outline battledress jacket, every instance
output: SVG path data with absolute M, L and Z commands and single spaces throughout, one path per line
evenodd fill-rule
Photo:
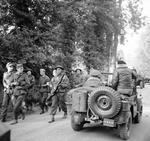
M 30 85 L 30 84 L 27 74 L 23 72 L 24 73 L 18 74 L 17 71 L 14 75 L 14 82 L 17 82 L 18 84 L 19 85 L 15 86 L 13 94 L 16 96 L 23 95 L 25 95 L 27 92 L 28 88 Z
M 132 70 L 127 67 L 127 66 L 123 64 L 124 65 L 120 65 L 116 70 L 113 75 L 112 83 L 112 87 L 118 91 L 119 93 L 131 95 L 132 94 L 133 86 L 133 79 L 132 81 L 133 75 L 134 75 Z

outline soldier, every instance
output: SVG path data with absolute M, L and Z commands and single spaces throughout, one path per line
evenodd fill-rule
M 83 75 L 83 74 L 82 70 L 78 68 L 78 69 L 75 70 L 74 79 L 74 87 L 79 87 L 83 85 L 86 80 L 86 79 Z
M 112 82 L 112 87 L 116 90 L 121 94 L 127 95 L 130 96 L 133 94 L 133 84 L 132 79 L 134 75 L 133 71 L 127 67 L 126 62 L 122 61 L 124 60 L 119 60 L 118 63 L 118 67 L 116 71 L 114 72 Z
M 34 94 L 34 90 L 35 78 L 32 74 L 30 69 L 28 69 L 27 73 L 29 81 L 30 81 L 30 86 L 29 86 L 26 98 L 25 103 L 26 101 L 26 106 L 28 111 L 29 109 L 29 107 L 31 111 L 32 109 L 34 97 L 33 94 Z
M 100 71 L 95 69 L 91 69 L 89 75 L 88 79 L 86 81 L 83 85 L 83 87 L 92 87 L 96 88 L 103 85 L 102 82 L 103 76 Z
M 22 115 L 22 120 L 24 120 L 25 116 L 25 112 L 23 108 L 23 103 L 25 96 L 27 92 L 27 90 L 30 84 L 27 74 L 22 71 L 24 71 L 23 64 L 17 64 L 16 68 L 17 70 L 17 71 L 14 75 L 14 82 L 11 84 L 14 85 L 13 97 L 12 101 L 13 99 L 14 113 L 15 121 L 11 124 L 15 124 L 18 123 L 18 117 L 21 113 Z
M 56 87 L 57 87 L 57 88 L 54 95 L 53 95 L 51 99 L 52 101 L 51 110 L 50 112 L 51 118 L 49 122 L 50 123 L 55 121 L 54 115 L 55 117 L 58 106 L 60 106 L 60 107 L 64 113 L 63 118 L 66 118 L 67 116 L 67 109 L 66 105 L 65 100 L 66 93 L 69 86 L 69 80 L 67 76 L 64 71 L 64 68 L 62 66 L 58 65 L 55 69 L 56 69 L 57 75 L 57 76 L 53 78 L 52 84 L 53 88 L 52 89 Z
M 46 104 L 46 100 L 48 96 L 48 88 L 47 83 L 50 82 L 50 78 L 45 74 L 45 69 L 40 69 L 40 75 L 41 75 L 39 80 L 40 90 L 41 99 L 40 100 L 40 106 L 42 111 L 39 113 L 42 114 L 44 113 L 44 107 L 47 112 L 48 108 Z
M 6 64 L 7 72 L 6 71 L 3 75 L 3 79 L 4 93 L 2 105 L 2 114 L 1 112 L 2 116 L 2 120 L 0 121 L 4 122 L 6 121 L 7 111 L 10 100 L 11 102 L 12 91 L 13 93 L 12 88 L 12 83 L 14 79 L 13 64 L 9 62 L 9 63 Z

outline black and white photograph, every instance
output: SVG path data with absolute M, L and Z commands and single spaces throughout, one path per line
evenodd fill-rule
M 150 0 L 0 0 L 0 141 L 121 141 L 125 140 L 130 141 L 150 141 Z

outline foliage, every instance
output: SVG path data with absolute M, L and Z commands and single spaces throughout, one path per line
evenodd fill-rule
M 135 59 L 134 65 L 135 63 L 135 66 L 139 72 L 140 73 L 143 75 L 148 76 L 146 77 L 150 77 L 149 71 L 150 73 L 150 68 L 149 61 L 150 63 L 150 58 L 149 53 L 150 55 L 150 48 L 149 50 L 150 44 L 150 36 L 149 38 L 150 30 L 150 25 L 149 25 L 145 27 L 144 27 L 140 33 L 138 45 L 140 45 L 137 47 L 139 47 L 136 55 L 134 61 Z
M 139 0 L 132 0 L 132 3 L 128 3 L 128 9 L 123 9 L 121 8 L 123 0 L 77 0 L 8 0 L 1 0 L 0 5 L 0 52 L 1 60 L 0 64 L 3 68 L 7 61 L 11 61 L 16 62 L 20 60 L 26 62 L 26 66 L 32 68 L 37 74 L 39 68 L 43 67 L 51 71 L 52 66 L 61 62 L 68 71 L 70 69 L 72 64 L 75 60 L 74 53 L 77 49 L 79 47 L 81 51 L 78 55 L 83 58 L 85 64 L 87 68 L 94 67 L 101 69 L 104 69 L 104 66 L 108 66 L 109 54 L 110 48 L 116 48 L 118 42 L 114 40 L 114 36 L 123 35 L 125 34 L 121 32 L 125 30 L 126 24 L 130 25 L 136 29 L 141 26 L 141 16 L 137 10 Z M 130 12 L 131 18 L 126 18 L 128 14 L 125 14 Z M 76 46 L 81 43 L 83 45 Z M 133 3 L 136 1 L 136 4 Z

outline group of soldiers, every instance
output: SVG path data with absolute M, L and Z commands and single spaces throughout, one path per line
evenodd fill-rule
M 15 119 L 13 123 L 11 124 L 15 124 L 18 123 L 18 118 L 20 114 L 24 120 L 25 116 L 25 109 L 29 107 L 28 106 L 32 107 L 32 103 L 31 99 L 34 92 L 33 87 L 35 83 L 35 79 L 33 75 L 31 74 L 31 70 L 29 70 L 25 74 L 23 64 L 17 64 L 16 67 L 16 72 L 13 71 L 13 64 L 11 63 L 7 63 L 6 67 L 8 71 L 4 73 L 3 78 L 4 93 L 2 107 L 2 114 L 1 112 L 2 118 L 2 122 L 6 122 L 7 111 L 9 103 L 10 102 L 12 102 L 13 107 L 14 119 Z M 53 77 L 50 79 L 46 74 L 45 69 L 40 69 L 40 73 L 39 86 L 40 87 L 39 92 L 40 94 L 39 103 L 41 110 L 40 114 L 42 114 L 47 111 L 48 111 L 48 106 L 50 102 L 51 109 L 50 107 L 50 119 L 49 123 L 54 122 L 55 120 L 55 116 L 58 108 L 62 110 L 64 113 L 63 118 L 66 118 L 67 116 L 66 95 L 67 92 L 70 88 L 70 83 L 69 79 L 66 74 L 64 68 L 60 65 L 59 65 L 54 68 L 53 73 Z M 120 93 L 129 94 L 131 94 L 131 92 L 136 94 L 136 71 L 134 70 L 129 69 L 124 61 L 118 61 L 118 67 L 115 72 L 114 72 L 112 81 L 111 86 L 112 87 Z M 72 74 L 73 84 L 73 88 L 79 87 L 84 85 L 87 86 L 94 86 L 96 85 L 95 81 L 98 77 L 98 79 L 102 79 L 102 74 L 97 71 L 92 71 L 91 76 L 92 77 L 85 77 L 81 69 L 76 69 L 76 71 L 73 71 Z M 98 82 L 97 86 L 101 85 Z
M 21 113 L 22 117 L 23 121 L 25 117 L 25 113 L 23 103 L 27 90 L 30 85 L 30 82 L 28 77 L 26 73 L 24 73 L 24 69 L 22 64 L 17 64 L 16 67 L 16 72 L 12 71 L 14 70 L 13 65 L 12 63 L 7 63 L 6 68 L 7 68 L 7 72 L 4 73 L 3 78 L 4 93 L 2 107 L 2 122 L 5 122 L 6 120 L 7 111 L 10 100 L 11 101 L 13 105 L 14 121 L 12 124 L 14 124 L 18 123 L 18 117 Z
M 25 117 L 25 113 L 27 109 L 32 108 L 33 103 L 32 98 L 33 100 L 35 82 L 35 78 L 32 74 L 30 68 L 25 74 L 23 64 L 16 64 L 16 71 L 14 71 L 14 64 L 10 62 L 6 64 L 7 72 L 4 73 L 3 78 L 4 93 L 3 97 L 2 108 L 1 117 L 2 117 L 1 121 L 4 122 L 7 120 L 7 112 L 9 104 L 10 102 L 13 106 L 14 120 L 11 124 L 15 124 L 18 123 L 18 116 L 19 118 L 21 114 L 21 116 L 24 121 Z M 39 90 L 39 94 L 40 94 L 38 102 L 41 109 L 40 115 L 48 111 L 48 106 L 50 102 L 51 109 L 50 107 L 50 115 L 51 115 L 49 123 L 54 122 L 55 120 L 55 116 L 58 108 L 62 110 L 64 113 L 63 118 L 67 118 L 67 109 L 65 101 L 66 101 L 66 94 L 70 87 L 70 83 L 68 78 L 63 67 L 59 65 L 54 68 L 53 73 L 53 77 L 50 79 L 46 74 L 46 72 L 44 68 L 40 69 L 40 77 L 38 82 Z M 78 69 L 72 74 L 74 79 L 73 83 L 74 87 L 78 87 L 84 80 L 82 76 L 82 69 Z M 54 92 L 53 96 L 50 96 L 51 92 L 52 91 Z

